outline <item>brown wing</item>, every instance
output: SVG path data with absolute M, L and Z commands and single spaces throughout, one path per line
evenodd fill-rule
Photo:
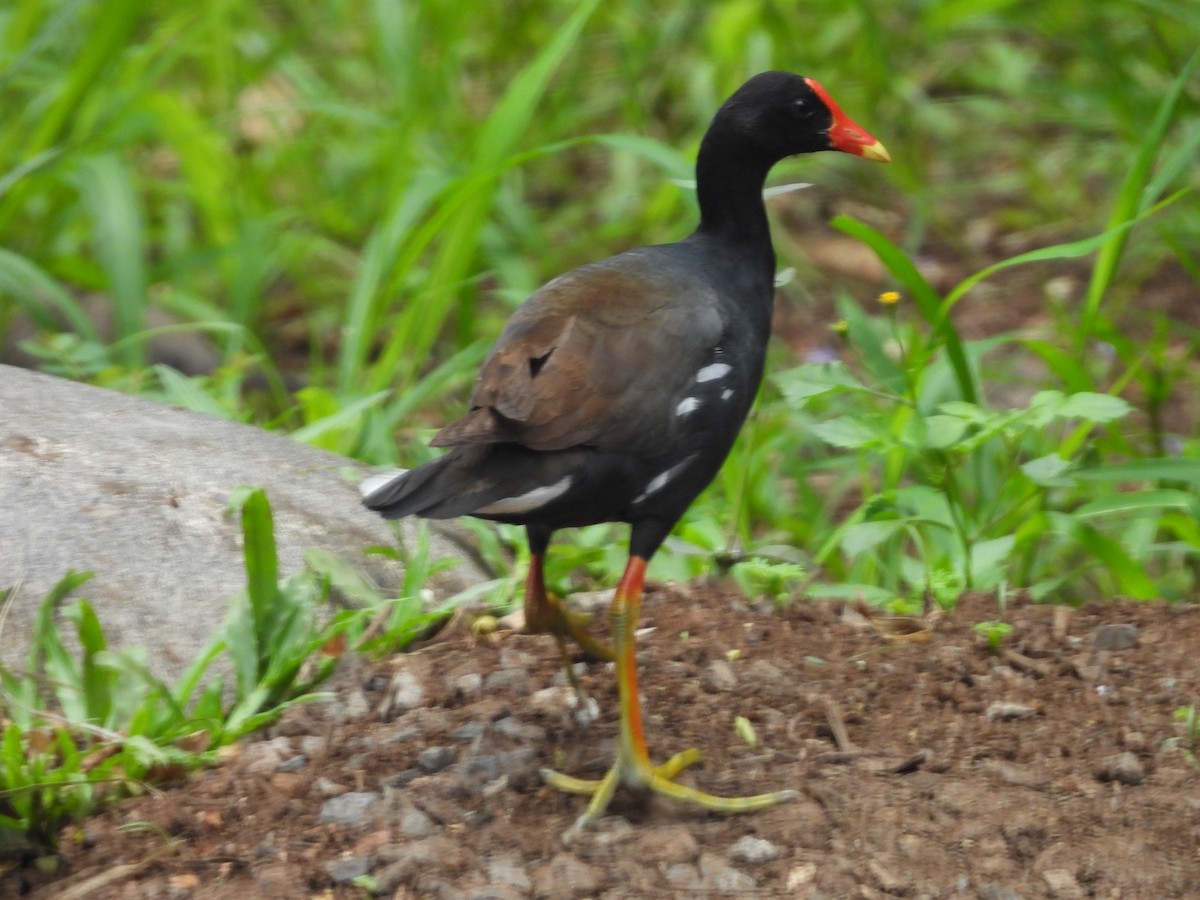
M 720 311 L 706 288 L 665 274 L 628 255 L 576 270 L 545 285 L 514 314 L 485 362 L 475 386 L 468 415 L 438 432 L 431 446 L 477 443 L 516 442 L 534 449 L 551 450 L 586 444 L 604 448 L 626 446 L 647 439 L 646 428 L 670 420 L 673 395 L 691 380 L 710 349 L 718 342 L 722 329 Z

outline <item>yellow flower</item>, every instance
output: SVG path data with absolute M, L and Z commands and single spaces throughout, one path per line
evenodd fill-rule
M 888 291 L 881 294 L 878 299 L 880 303 L 890 306 L 896 305 L 901 300 L 901 294 L 896 291 Z

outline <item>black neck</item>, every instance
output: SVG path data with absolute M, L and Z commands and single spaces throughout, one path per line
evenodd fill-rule
M 767 175 L 774 162 L 734 154 L 719 135 L 710 131 L 700 147 L 696 168 L 697 189 L 701 220 L 696 233 L 742 251 L 738 255 L 754 257 L 773 274 L 775 260 L 762 193 Z

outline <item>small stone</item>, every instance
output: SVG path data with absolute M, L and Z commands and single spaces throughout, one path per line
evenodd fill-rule
M 465 774 L 469 776 L 481 776 L 488 782 L 505 775 L 515 777 L 528 768 L 536 758 L 538 752 L 531 745 L 511 751 L 480 755 L 469 758 L 465 764 Z
M 292 756 L 294 752 L 289 737 L 277 737 L 269 740 L 250 742 L 245 748 L 241 758 L 241 763 L 247 775 L 266 776 L 278 770 L 279 765 Z
M 890 894 L 899 894 L 907 892 L 909 885 L 909 880 L 897 874 L 890 867 L 875 859 L 870 859 L 867 864 L 868 868 L 882 890 Z
M 416 674 L 406 669 L 401 669 L 394 673 L 380 708 L 380 715 L 385 721 L 424 705 L 426 693 L 423 684 Z
M 370 869 L 370 858 L 366 856 L 354 856 L 326 863 L 325 869 L 335 884 L 346 884 L 369 873 Z
M 699 861 L 699 868 L 702 890 L 732 893 L 757 890 L 757 883 L 751 876 L 729 865 L 720 857 L 713 853 L 701 853 Z
M 380 849 L 376 855 L 378 860 L 386 865 L 380 870 L 373 873 L 375 884 L 375 896 L 391 896 L 403 884 L 416 881 L 421 874 L 441 867 L 449 870 L 461 862 L 463 851 L 453 842 L 444 836 L 438 835 L 410 843 L 389 845 Z
M 732 666 L 727 660 L 717 659 L 710 664 L 704 674 L 702 680 L 705 687 L 711 692 L 729 692 L 736 688 L 738 681 Z
M 978 889 L 978 894 L 979 900 L 1025 900 L 1020 894 L 1004 885 L 992 882 L 988 882 L 980 885 Z
M 790 679 L 776 664 L 764 659 L 753 660 L 746 671 L 747 680 L 759 686 L 773 686 L 794 683 L 794 679 Z
M 378 794 L 365 792 L 350 792 L 329 799 L 322 805 L 318 819 L 320 824 L 334 824 L 349 828 L 357 828 L 368 824 L 373 817 L 374 811 L 381 799 Z
M 418 767 L 425 772 L 432 774 L 443 770 L 453 764 L 457 756 L 457 752 L 452 747 L 444 746 L 432 746 L 421 751 L 418 755 Z
M 1137 625 L 1121 623 L 1119 624 L 1109 624 L 1098 626 L 1093 633 L 1093 647 L 1098 650 L 1119 651 L 1130 649 L 1137 645 L 1138 635 Z
M 345 787 L 323 776 L 317 778 L 313 784 L 313 790 L 318 796 L 329 797 L 335 797 L 346 793 L 348 789 Z
M 685 863 L 678 863 L 668 866 L 664 872 L 664 876 L 669 884 L 678 891 L 686 891 L 691 892 L 700 890 L 700 876 L 697 868 L 693 865 Z
M 512 716 L 506 716 L 493 724 L 496 732 L 511 739 L 538 742 L 542 741 L 547 737 L 544 729 L 538 726 L 525 723 Z
M 1146 778 L 1145 769 L 1136 755 L 1128 750 L 1105 758 L 1103 767 L 1099 773 L 1100 780 L 1113 781 L 1123 784 L 1133 786 L 1141 784 Z
M 431 818 L 421 810 L 413 806 L 406 806 L 399 816 L 399 830 L 402 835 L 410 837 L 425 837 L 437 832 L 438 828 Z
M 780 854 L 779 848 L 768 840 L 747 835 L 739 839 L 731 848 L 729 852 L 730 858 L 735 861 L 755 865 L 760 865 L 777 859 Z
M 567 853 L 558 853 L 550 862 L 539 867 L 533 873 L 534 896 L 556 900 L 590 896 L 597 893 L 603 882 L 603 877 L 600 870 Z
M 1053 897 L 1068 900 L 1084 897 L 1084 893 L 1073 874 L 1065 869 L 1051 869 L 1044 871 L 1042 876 Z
M 328 738 L 316 735 L 304 735 L 299 738 L 299 751 L 306 757 L 310 759 L 324 751 L 328 745 Z
M 699 850 L 698 843 L 689 829 L 681 825 L 667 825 L 647 829 L 638 835 L 637 840 L 638 854 L 644 859 L 653 860 L 657 863 L 670 865 L 677 863 L 689 862 L 695 859 Z
M 370 712 L 371 706 L 364 691 L 360 690 L 349 691 L 342 699 L 342 702 L 336 707 L 339 711 L 338 720 L 345 721 L 362 718 Z
M 786 879 L 786 887 L 789 891 L 793 892 L 806 885 L 811 883 L 815 880 L 817 872 L 817 867 L 815 863 L 811 862 L 806 862 L 792 868 L 789 872 Z
M 509 692 L 523 696 L 527 696 L 531 690 L 531 681 L 527 670 L 520 668 L 504 668 L 489 673 L 484 681 L 484 690 L 489 693 Z
M 528 892 L 506 884 L 492 884 L 484 887 L 467 896 L 467 900 L 523 900 L 528 896 Z
M 472 672 L 460 676 L 454 680 L 453 685 L 455 689 L 465 697 L 470 697 L 476 695 L 482 690 L 483 684 L 483 679 L 482 675 L 476 672 Z
M 472 742 L 481 736 L 487 728 L 483 722 L 473 721 L 465 723 L 451 731 L 450 736 L 455 740 L 463 742 Z
M 277 771 L 281 773 L 291 773 L 296 772 L 303 768 L 308 762 L 307 757 L 301 754 L 297 754 L 281 762 L 277 767 Z
M 514 855 L 506 855 L 493 858 L 487 864 L 487 874 L 490 881 L 495 884 L 508 885 L 526 894 L 532 890 L 532 882 L 522 861 Z
M 1140 751 L 1145 749 L 1147 745 L 1145 737 L 1141 732 L 1135 731 L 1125 732 L 1122 738 L 1122 743 L 1125 748 L 1131 751 Z
M 1014 721 L 1029 718 L 1035 715 L 1036 709 L 1025 704 L 997 701 L 989 705 L 985 711 L 984 715 L 989 722 L 1002 721 Z

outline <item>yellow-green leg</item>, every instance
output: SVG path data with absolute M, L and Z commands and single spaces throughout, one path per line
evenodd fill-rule
M 643 589 L 646 560 L 636 555 L 631 557 L 614 597 L 612 617 L 620 708 L 620 738 L 616 759 L 607 774 L 600 780 L 582 780 L 544 769 L 542 775 L 547 784 L 562 791 L 592 796 L 587 808 L 572 826 L 572 832 L 603 816 L 619 782 L 632 788 L 649 790 L 708 810 L 725 813 L 738 813 L 754 811 L 797 797 L 799 792 L 786 790 L 746 797 L 727 798 L 708 794 L 672 781 L 679 772 L 700 760 L 700 752 L 694 749 L 683 751 L 656 768 L 650 761 L 644 737 L 636 671 L 635 634 Z

